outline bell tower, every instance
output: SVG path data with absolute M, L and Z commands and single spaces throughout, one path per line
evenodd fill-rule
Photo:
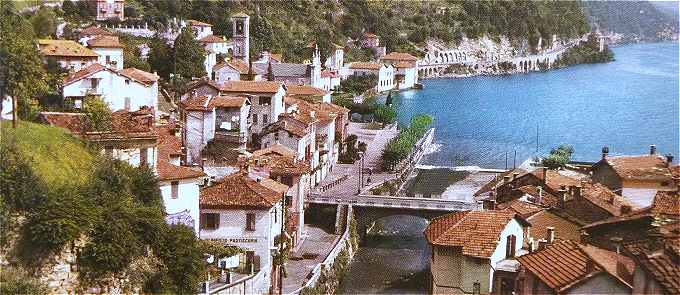
M 249 63 L 249 16 L 244 13 L 238 13 L 231 16 L 232 21 L 233 35 L 232 39 L 233 45 L 233 58 L 242 60 L 245 64 Z

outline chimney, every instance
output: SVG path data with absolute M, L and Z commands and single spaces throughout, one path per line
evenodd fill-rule
M 510 175 L 506 175 L 503 177 L 504 181 L 502 182 L 506 183 L 510 182 L 511 177 Z
M 520 173 L 518 172 L 513 172 L 512 175 L 512 179 L 513 181 L 516 180 Z
M 577 200 L 581 198 L 582 190 L 582 186 L 580 185 L 573 187 L 572 195 L 575 200 Z
M 609 240 L 611 241 L 613 246 L 615 247 L 616 251 L 617 254 L 621 254 L 621 248 L 623 240 L 621 237 L 613 237 Z
M 620 211 L 621 215 L 625 215 L 631 212 L 632 210 L 631 206 L 629 205 L 623 205 L 620 207 Z
M 566 201 L 567 196 L 566 195 L 566 190 L 562 188 L 560 188 L 557 193 L 558 194 L 559 202 L 559 206 L 560 208 L 564 208 Z
M 546 167 L 542 167 L 543 175 L 543 179 L 542 179 L 544 186 L 547 182 L 548 172 L 548 168 Z
M 666 154 L 666 163 L 667 167 L 670 167 L 672 164 L 674 157 L 673 155 L 669 153 L 670 154 Z
M 607 146 L 603 146 L 601 151 L 602 153 L 602 159 L 604 159 L 608 156 L 609 150 L 609 148 Z
M 656 145 L 650 145 L 650 155 L 652 155 L 656 154 Z
M 538 250 L 544 250 L 546 248 L 547 242 L 545 239 L 540 239 L 538 242 Z
M 260 183 L 261 182 L 261 178 L 259 176 L 257 179 L 256 177 L 256 182 Z
M 546 228 L 547 230 L 547 237 L 546 235 L 547 244 L 549 244 L 549 245 L 554 243 L 555 235 L 555 228 L 551 226 Z
M 589 234 L 584 230 L 582 230 L 580 234 L 580 243 L 583 244 L 587 244 L 589 239 Z
M 536 249 L 535 250 L 535 245 L 533 237 L 530 237 L 528 243 L 528 249 L 529 253 L 533 253 Z
M 537 188 L 538 192 L 538 197 L 537 204 L 541 205 L 542 203 L 542 198 L 543 190 L 542 186 L 538 186 Z

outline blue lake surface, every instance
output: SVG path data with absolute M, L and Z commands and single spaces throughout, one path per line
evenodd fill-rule
M 548 153 L 552 147 L 562 144 L 571 144 L 575 150 L 574 160 L 595 161 L 599 159 L 602 146 L 608 146 L 611 154 L 639 154 L 648 152 L 650 144 L 656 144 L 658 152 L 679 155 L 679 49 L 677 43 L 648 43 L 614 47 L 616 61 L 604 64 L 580 65 L 551 71 L 501 76 L 483 76 L 464 79 L 435 79 L 422 81 L 425 89 L 405 91 L 395 96 L 394 102 L 398 109 L 400 123 L 407 123 L 412 115 L 427 112 L 435 117 L 435 141 L 442 146 L 437 151 L 427 156 L 422 163 L 437 165 L 478 165 L 484 167 L 505 168 L 507 158 L 511 168 L 516 150 L 516 166 L 533 155 Z

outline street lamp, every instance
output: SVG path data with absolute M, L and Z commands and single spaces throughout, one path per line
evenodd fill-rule
M 364 159 L 363 154 L 365 154 L 361 151 L 358 152 L 358 153 L 361 160 L 360 167 L 359 176 L 359 180 L 358 193 L 356 194 L 360 194 L 363 183 L 363 176 L 362 178 L 363 170 L 363 163 Z

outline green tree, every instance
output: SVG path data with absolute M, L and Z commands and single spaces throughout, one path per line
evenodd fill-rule
M 83 107 L 83 111 L 85 114 L 85 131 L 107 131 L 111 129 L 111 124 L 112 114 L 108 104 L 100 97 L 91 95 L 84 98 Z
M 193 230 L 183 225 L 170 225 L 162 238 L 163 242 L 158 252 L 160 258 L 165 266 L 166 276 L 172 284 L 167 291 L 177 294 L 194 294 L 201 281 L 201 277 L 205 270 L 204 254 L 199 246 L 199 241 L 196 237 Z
M 185 78 L 202 77 L 206 75 L 204 64 L 206 54 L 205 50 L 198 41 L 196 41 L 190 28 L 185 27 L 174 42 L 174 47 L 175 73 Z
M 79 17 L 79 13 L 78 8 L 74 2 L 70 0 L 65 0 L 62 5 L 62 9 L 65 18 L 74 19 Z
M 151 70 L 156 71 L 162 78 L 168 79 L 169 75 L 173 72 L 174 63 L 174 59 L 172 55 L 172 50 L 159 36 L 155 36 L 151 40 L 149 44 L 150 50 L 149 55 L 147 61 L 150 66 Z
M 4 72 L 4 81 L 3 86 L 6 93 L 17 99 L 19 118 L 31 120 L 37 116 L 39 109 L 36 97 L 43 94 L 49 89 L 45 81 L 46 74 L 34 42 L 35 36 L 31 25 L 24 19 L 13 12 L 13 1 L 0 1 L 0 35 L 3 39 L 0 43 L 0 64 Z
M 392 106 L 388 106 L 380 104 L 376 108 L 374 112 L 376 122 L 377 121 L 385 124 L 389 124 L 394 123 L 397 117 L 397 113 L 396 109 Z
M 542 165 L 552 170 L 556 170 L 565 166 L 569 162 L 574 151 L 573 147 L 569 145 L 561 145 L 556 148 L 553 148 L 548 156 L 544 157 L 542 161 Z
M 33 27 L 35 34 L 40 38 L 51 37 L 55 35 L 57 24 L 57 17 L 52 8 L 42 7 L 29 19 Z

